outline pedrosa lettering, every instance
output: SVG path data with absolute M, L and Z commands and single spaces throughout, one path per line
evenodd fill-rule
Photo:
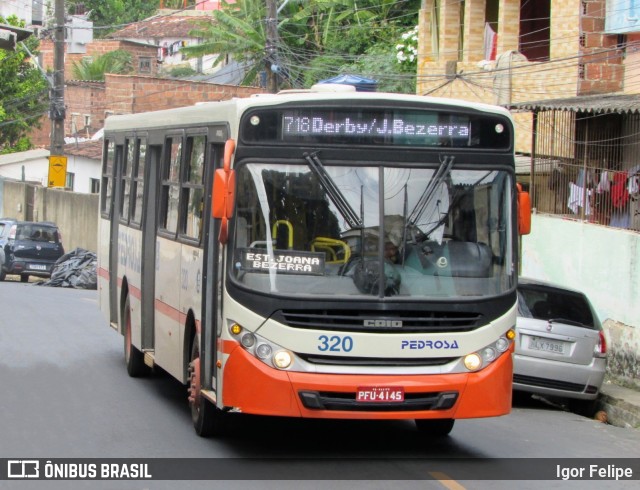
M 401 349 L 422 350 L 426 349 L 433 350 L 454 349 L 458 349 L 459 346 L 456 340 L 451 341 L 445 340 L 403 340 L 401 344 Z

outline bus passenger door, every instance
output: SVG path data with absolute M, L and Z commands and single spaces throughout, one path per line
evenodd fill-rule
M 206 185 L 207 192 L 205 212 L 204 243 L 202 319 L 203 319 L 202 334 L 202 382 L 204 389 L 216 391 L 218 387 L 212 383 L 213 377 L 218 373 L 214 368 L 217 358 L 217 342 L 222 326 L 221 298 L 222 294 L 221 288 L 223 279 L 223 260 L 221 247 L 218 241 L 219 226 L 211 216 L 211 199 L 213 176 L 214 170 L 221 166 L 224 145 L 220 144 L 210 145 L 209 160 L 214 164 L 209 167 Z
M 141 300 L 142 336 L 142 342 L 141 347 L 143 351 L 153 351 L 155 347 L 154 333 L 155 323 L 155 278 L 157 254 L 156 236 L 158 213 L 157 214 L 158 174 L 161 164 L 162 145 L 150 145 L 148 151 L 148 163 L 145 167 L 145 176 L 144 207 L 146 211 L 143 215 L 142 230 L 141 288 L 142 294 Z
M 124 153 L 124 146 L 118 143 L 115 148 L 115 155 L 113 177 L 113 193 L 111 203 L 110 237 L 109 248 L 109 290 L 110 312 L 110 320 L 112 324 L 118 324 L 119 320 L 119 311 L 118 291 L 119 287 L 118 272 L 119 248 L 119 227 L 122 193 L 121 185 L 122 179 L 122 169 Z M 122 326 L 119 324 L 119 331 L 122 331 Z

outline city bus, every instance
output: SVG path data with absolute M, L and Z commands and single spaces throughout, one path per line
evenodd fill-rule
M 183 383 L 197 434 L 212 437 L 228 431 L 231 413 L 330 419 L 412 419 L 419 430 L 437 437 L 450 433 L 456 419 L 498 416 L 510 413 L 519 234 L 528 233 L 531 203 L 515 182 L 513 122 L 507 110 L 494 106 L 423 96 L 361 92 L 331 85 L 137 114 L 109 116 L 105 121 L 99 226 L 98 283 L 100 306 L 112 328 L 123 336 L 125 366 L 130 376 L 143 376 L 158 367 Z

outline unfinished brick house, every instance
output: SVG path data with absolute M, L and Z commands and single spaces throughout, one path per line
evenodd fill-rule
M 502 105 L 511 109 L 517 124 L 516 151 L 532 157 L 531 169 L 534 204 L 537 210 L 576 217 L 607 225 L 618 223 L 621 227 L 640 230 L 640 220 L 612 220 L 616 211 L 610 199 L 590 207 L 585 197 L 606 171 L 608 178 L 620 172 L 625 179 L 636 171 L 640 153 L 640 140 L 637 135 L 640 124 L 640 102 L 634 80 L 637 73 L 638 39 L 633 27 L 622 28 L 613 21 L 614 17 L 630 18 L 631 1 L 567 0 L 562 2 L 514 0 L 424 0 L 420 13 L 419 59 L 417 90 L 419 94 L 451 97 Z M 567 206 L 574 185 L 579 182 L 581 188 L 574 193 L 584 197 Z

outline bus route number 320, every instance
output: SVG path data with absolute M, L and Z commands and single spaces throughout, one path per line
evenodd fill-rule
M 352 337 L 348 336 L 343 336 L 335 335 L 331 336 L 323 335 L 318 336 L 318 350 L 322 352 L 350 352 L 353 348 L 354 342 Z

